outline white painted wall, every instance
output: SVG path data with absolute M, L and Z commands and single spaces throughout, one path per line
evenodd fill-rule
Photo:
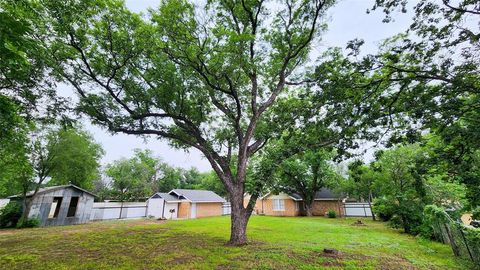
M 122 207 L 122 203 L 118 202 L 101 202 L 97 203 L 94 203 L 92 209 L 92 213 L 90 217 L 91 220 L 101 220 L 125 218 L 135 218 L 146 217 L 147 206 L 147 202 L 124 202 Z M 121 212 L 121 217 L 119 216 Z
M 167 219 L 177 219 L 178 215 L 178 203 L 167 203 L 165 204 L 164 217 Z M 171 208 L 172 209 L 175 211 L 172 213 L 170 213 Z
M 160 218 L 162 218 L 162 213 L 164 201 L 164 199 L 160 198 L 150 198 L 147 202 L 148 209 L 147 210 L 147 217 L 150 216 L 152 216 L 157 219 Z

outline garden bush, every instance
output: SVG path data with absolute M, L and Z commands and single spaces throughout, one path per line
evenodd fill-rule
M 468 228 L 464 226 L 463 227 L 463 231 L 465 236 L 465 240 L 470 250 L 470 253 L 475 263 L 480 266 L 480 228 Z
M 472 213 L 472 219 L 475 220 L 480 220 L 480 206 L 479 206 L 473 210 Z
M 336 212 L 334 210 L 330 210 L 327 212 L 327 216 L 330 218 L 336 218 Z
M 35 219 L 28 219 L 24 220 L 20 219 L 17 224 L 16 227 L 17 228 L 30 228 L 39 227 L 40 223 L 40 221 L 39 220 L 34 218 Z
M 0 210 L 0 228 L 11 228 L 16 227 L 17 224 L 22 214 L 22 207 L 21 203 L 13 201 L 7 204 L 4 208 Z
M 378 198 L 374 200 L 373 204 L 372 209 L 375 215 L 383 221 L 389 221 L 392 217 L 394 213 L 394 208 L 392 204 L 385 198 Z

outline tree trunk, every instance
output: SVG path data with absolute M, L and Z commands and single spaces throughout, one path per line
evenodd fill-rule
M 238 191 L 230 195 L 231 203 L 231 232 L 230 239 L 227 245 L 238 246 L 247 244 L 247 238 L 246 231 L 248 222 L 251 212 L 249 214 L 248 211 L 244 206 L 243 196 L 243 192 L 238 192 Z
M 376 219 L 375 215 L 373 211 L 371 201 L 372 203 L 372 196 L 373 198 L 372 193 L 370 189 L 369 194 L 368 202 L 369 206 L 372 216 L 372 220 L 375 221 L 376 221 Z
M 228 243 L 230 245 L 234 246 L 245 245 L 247 242 L 246 230 L 248 221 L 248 217 L 245 215 L 243 211 L 240 211 L 232 209 L 231 216 L 231 232 L 230 239 Z
M 312 212 L 313 206 L 313 202 L 309 202 L 308 204 L 307 202 L 303 205 L 305 206 L 306 216 L 310 216 L 309 217 L 313 216 L 313 210 Z
M 23 202 L 23 210 L 21 218 L 22 221 L 26 221 L 28 218 L 31 208 L 33 202 L 33 198 L 30 198 L 24 197 Z

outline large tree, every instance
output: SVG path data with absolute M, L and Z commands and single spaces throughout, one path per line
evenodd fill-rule
M 341 176 L 337 173 L 330 162 L 333 154 L 323 150 L 313 151 L 309 150 L 302 153 L 291 156 L 281 162 L 278 169 L 279 177 L 278 189 L 291 193 L 296 193 L 300 195 L 303 200 L 305 210 L 307 216 L 313 216 L 312 211 L 316 192 L 320 191 L 320 189 L 338 181 Z
M 376 173 L 371 166 L 366 165 L 360 160 L 355 160 L 348 165 L 349 173 L 348 179 L 341 185 L 340 189 L 348 193 L 349 197 L 364 200 L 368 202 L 370 208 L 372 208 L 372 202 L 375 197 L 378 193 L 375 186 L 376 177 Z M 375 214 L 372 211 L 372 219 L 376 220 Z
M 480 60 L 478 53 L 480 46 L 480 32 L 478 26 L 480 22 L 480 8 L 478 1 L 466 0 L 453 1 L 447 0 L 438 1 L 430 0 L 417 2 L 413 1 L 377 0 L 374 9 L 382 9 L 387 15 L 384 21 L 388 22 L 393 19 L 392 13 L 397 9 L 414 15 L 410 26 L 404 33 L 389 40 L 378 55 L 368 57 L 369 69 L 375 71 L 370 84 L 374 86 L 381 85 L 387 88 L 389 94 L 384 96 L 384 101 L 391 114 L 400 118 L 391 117 L 393 121 L 403 120 L 414 134 L 420 126 L 440 136 L 443 149 L 437 148 L 437 156 L 448 162 L 449 177 L 462 182 L 467 186 L 467 196 L 472 207 L 480 204 L 480 177 L 478 166 L 480 128 Z
M 107 127 L 112 132 L 139 135 L 151 135 L 167 139 L 172 145 L 183 148 L 195 148 L 202 152 L 228 191 L 232 207 L 230 243 L 234 245 L 246 244 L 246 227 L 258 194 L 253 194 L 249 204 L 244 207 L 243 198 L 248 161 L 266 143 L 266 139 L 256 133 L 257 126 L 262 120 L 262 116 L 275 102 L 278 96 L 287 89 L 287 84 L 301 74 L 302 68 L 307 61 L 311 46 L 322 28 L 322 18 L 327 8 L 334 2 L 329 0 L 304 0 L 275 3 L 259 0 L 225 1 L 209 1 L 203 6 L 180 0 L 161 1 L 159 8 L 151 11 L 143 17 L 128 10 L 122 1 L 46 1 L 41 13 L 52 34 L 45 36 L 45 44 L 52 48 L 51 55 L 59 62 L 53 67 L 81 95 L 78 110 L 88 115 L 94 123 Z M 235 156 L 235 173 L 231 168 L 232 156 Z
M 57 138 L 51 139 L 51 143 L 47 146 L 49 151 L 53 157 L 52 161 L 53 165 L 52 169 L 49 175 L 51 178 L 48 185 L 56 185 L 73 184 L 86 189 L 92 189 L 94 180 L 99 178 L 100 159 L 104 153 L 101 145 L 95 142 L 92 136 L 83 130 L 78 126 L 72 126 L 74 127 L 62 128 L 50 135 Z

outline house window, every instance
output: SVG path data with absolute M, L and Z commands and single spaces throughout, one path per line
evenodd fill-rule
M 67 217 L 74 217 L 77 209 L 77 205 L 78 203 L 79 197 L 72 197 L 70 202 L 68 210 Z
M 285 209 L 284 200 L 282 199 L 273 199 L 273 210 L 276 211 L 284 211 Z
M 54 197 L 51 206 L 50 211 L 48 217 L 49 218 L 54 218 L 58 217 L 58 216 L 62 201 L 62 197 Z

